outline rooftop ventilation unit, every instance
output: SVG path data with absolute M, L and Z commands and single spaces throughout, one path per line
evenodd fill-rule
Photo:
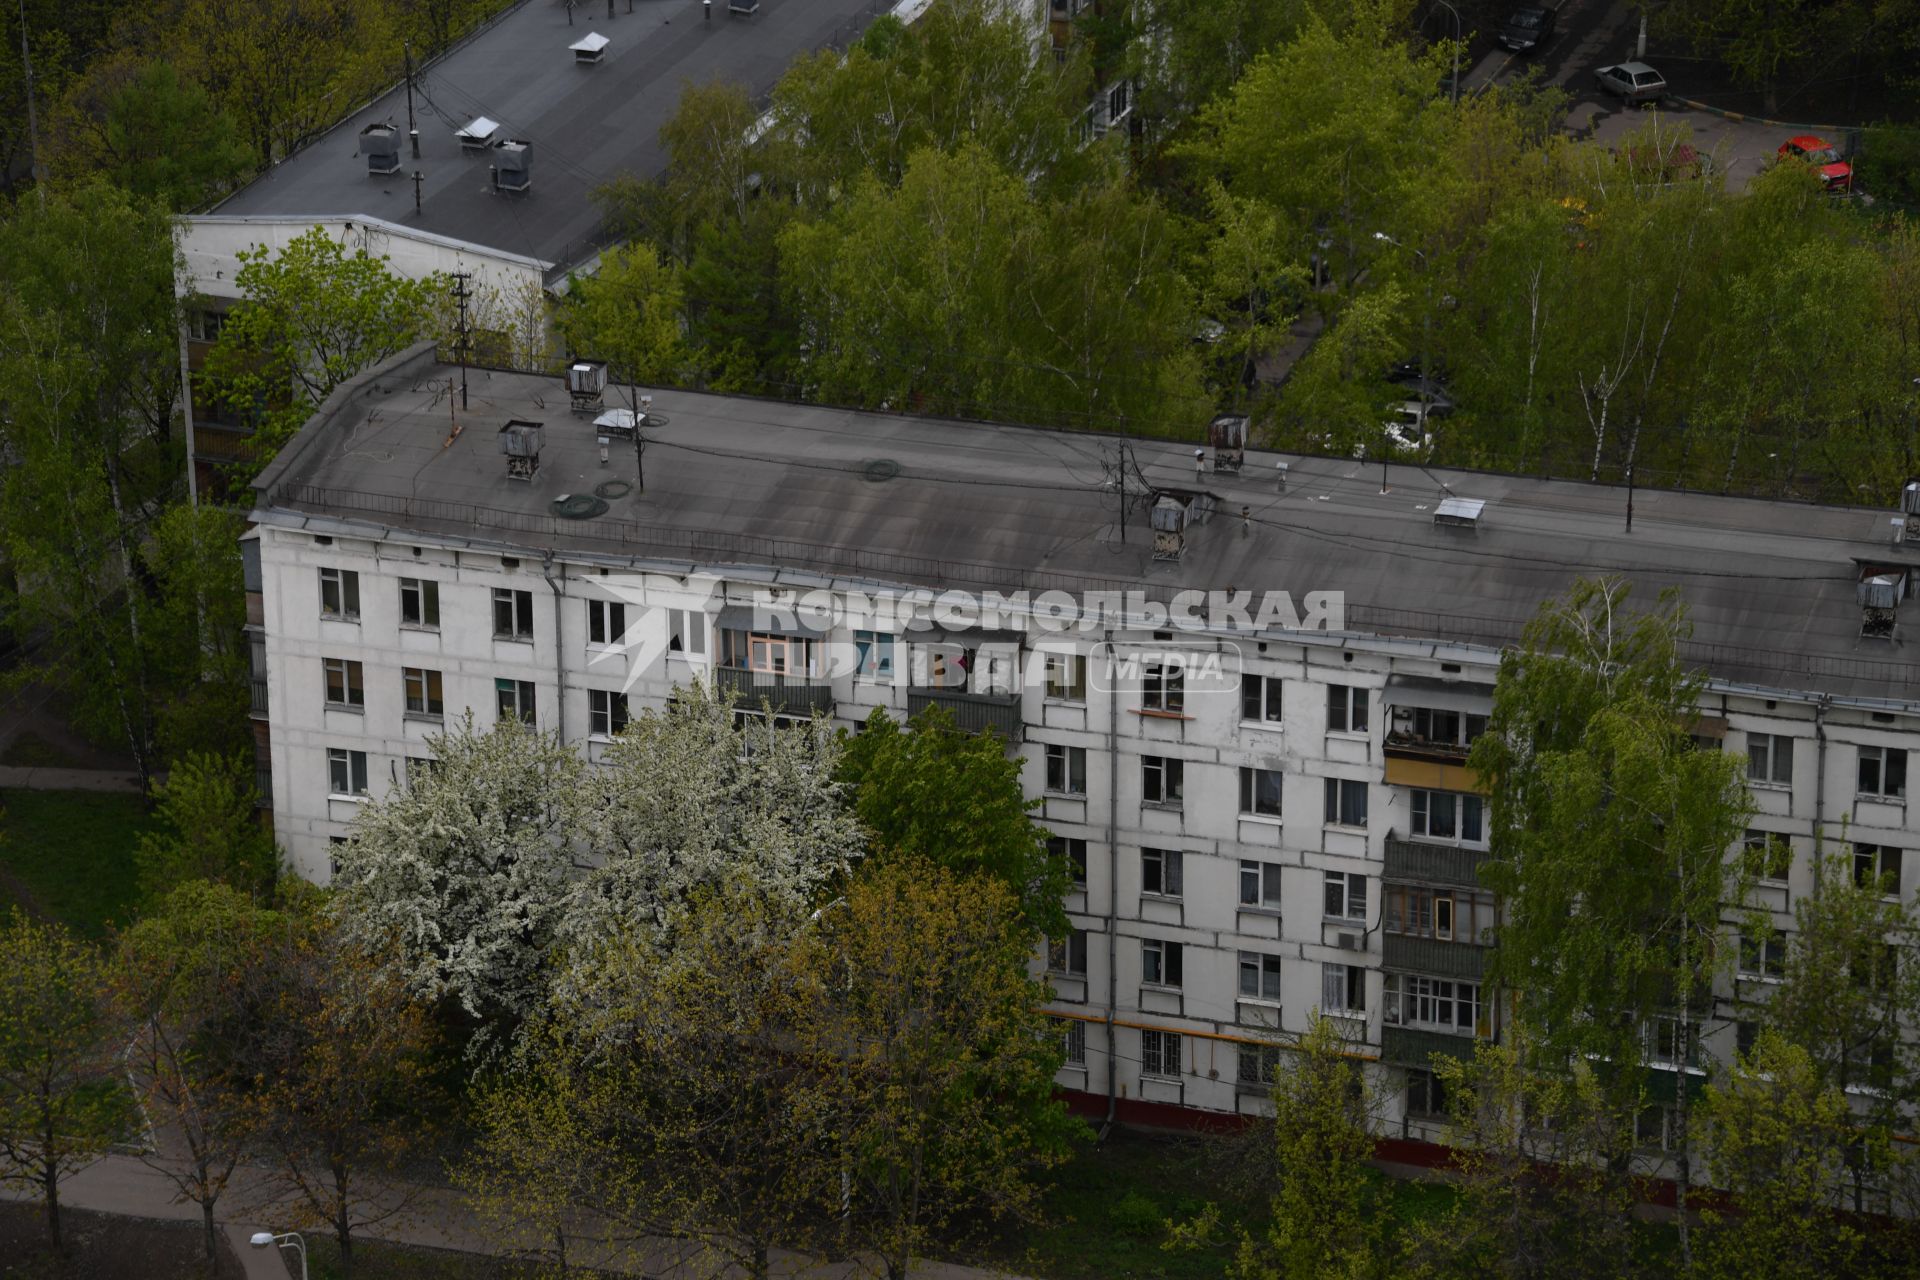
M 530 165 L 530 142 L 517 139 L 503 139 L 493 144 L 496 159 L 493 168 L 493 183 L 495 190 L 519 193 L 529 191 L 531 186 Z
M 1484 500 L 1449 496 L 1440 502 L 1434 511 L 1434 523 L 1439 526 L 1476 529 L 1485 504 Z
M 1222 414 L 1215 417 L 1208 426 L 1208 441 L 1214 452 L 1214 469 L 1217 473 L 1236 474 L 1240 472 L 1244 463 L 1249 418 L 1243 415 Z
M 569 45 L 569 49 L 574 53 L 576 63 L 582 65 L 596 65 L 604 60 L 606 50 L 611 42 L 609 38 L 597 32 L 591 32 Z
M 1149 514 L 1153 537 L 1153 556 L 1154 560 L 1177 561 L 1183 556 L 1188 526 L 1204 523 L 1213 511 L 1213 498 L 1207 493 L 1174 490 L 1159 491 Z
M 497 122 L 485 116 L 478 116 L 457 132 L 455 136 L 464 150 L 480 150 L 490 146 L 500 126 Z
M 1896 544 L 1911 541 L 1920 541 L 1920 480 L 1909 480 L 1902 488 L 1900 496 L 1900 514 L 1893 518 L 1893 540 Z
M 1895 632 L 1897 606 L 1908 592 L 1908 570 L 1903 567 L 1890 567 L 1862 564 L 1857 587 L 1857 598 L 1862 610 L 1861 637 L 1893 640 Z
M 359 152 L 366 158 L 369 176 L 384 176 L 400 171 L 398 131 L 392 124 L 377 123 L 366 126 L 359 132 Z
M 578 413 L 592 413 L 602 409 L 604 391 L 607 384 L 607 366 L 605 362 L 584 360 L 571 362 L 567 374 L 567 384 L 573 412 Z
M 510 480 L 531 481 L 538 470 L 543 436 L 543 424 L 524 420 L 509 420 L 499 431 L 501 451 L 507 458 L 507 475 Z

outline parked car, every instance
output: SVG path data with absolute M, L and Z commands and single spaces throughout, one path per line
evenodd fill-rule
M 1439 405 L 1423 406 L 1419 401 L 1407 401 L 1392 407 L 1391 416 L 1381 425 L 1384 442 L 1392 452 L 1402 455 L 1426 455 L 1431 453 L 1434 438 L 1429 426 L 1444 413 Z
M 1832 145 L 1815 135 L 1800 135 L 1789 139 L 1780 146 L 1777 153 L 1780 160 L 1795 159 L 1815 167 L 1827 191 L 1835 193 L 1847 193 L 1851 191 L 1853 170 Z
M 1658 100 L 1666 94 L 1667 85 L 1662 75 L 1646 63 L 1631 61 L 1599 68 L 1596 73 L 1603 88 L 1621 97 L 1627 105 L 1639 105 Z
M 1517 53 L 1533 53 L 1551 41 L 1555 33 L 1557 18 L 1557 10 L 1536 6 L 1529 6 L 1515 10 L 1502 25 L 1496 37 L 1500 46 Z

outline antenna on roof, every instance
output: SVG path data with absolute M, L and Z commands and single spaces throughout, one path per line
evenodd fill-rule
M 470 343 L 470 331 L 468 325 L 467 305 L 470 294 L 466 284 L 471 274 L 462 270 L 451 273 L 454 281 L 450 294 L 458 304 L 457 350 L 461 373 L 460 395 L 462 411 L 468 408 L 467 375 L 468 350 Z

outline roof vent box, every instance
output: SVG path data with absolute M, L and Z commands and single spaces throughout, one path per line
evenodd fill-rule
M 521 192 L 529 190 L 531 185 L 530 167 L 531 143 L 524 140 L 508 138 L 493 143 L 494 157 L 493 171 L 495 188 L 502 191 Z
M 604 61 L 606 50 L 611 42 L 609 37 L 597 32 L 591 32 L 567 46 L 574 53 L 576 64 L 591 65 Z
M 369 124 L 359 132 L 359 151 L 367 160 L 368 174 L 375 176 L 384 176 L 398 172 L 400 168 L 398 129 L 387 123 Z
M 510 479 L 531 480 L 538 469 L 543 437 L 543 424 L 524 420 L 509 420 L 499 431 L 501 451 L 508 459 L 507 473 Z
M 1208 442 L 1214 453 L 1214 470 L 1218 473 L 1237 474 L 1243 467 L 1247 439 L 1248 419 L 1245 415 L 1220 414 L 1211 421 L 1208 428 Z
M 1865 564 L 1860 567 L 1856 598 L 1862 610 L 1862 638 L 1893 639 L 1895 632 L 1897 606 L 1909 592 L 1909 571 L 1906 567 Z
M 1485 500 L 1449 496 L 1441 501 L 1435 509 L 1433 522 L 1438 526 L 1476 529 L 1485 505 Z
M 601 408 L 608 377 L 606 362 L 577 359 L 568 366 L 566 380 L 573 411 L 577 413 L 595 412 Z

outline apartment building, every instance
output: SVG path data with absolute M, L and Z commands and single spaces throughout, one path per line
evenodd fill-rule
M 1609 487 L 1239 450 L 1230 424 L 1208 445 L 1135 439 L 1123 470 L 1118 439 L 668 391 L 656 394 L 640 439 L 606 435 L 558 378 L 475 372 L 464 412 L 450 371 L 422 347 L 344 386 L 260 478 L 248 553 L 263 773 L 279 838 L 301 873 L 319 881 L 366 800 L 404 782 L 432 733 L 461 715 L 523 717 L 596 755 L 629 716 L 698 676 L 784 715 L 823 713 L 851 729 L 878 707 L 907 718 L 943 706 L 963 729 L 997 731 L 1020 757 L 1040 818 L 1077 870 L 1069 934 L 1040 954 L 1069 1056 L 1061 1085 L 1149 1123 L 1262 1107 L 1276 1036 L 1300 1031 L 1315 1008 L 1339 1019 L 1357 1053 L 1377 1062 L 1396 1133 L 1437 1136 L 1431 1057 L 1501 1033 L 1499 1008 L 1480 986 L 1493 901 L 1476 886 L 1487 816 L 1465 753 L 1486 720 L 1498 658 L 1540 604 L 1584 575 L 1621 574 L 1644 600 L 1673 585 L 1693 609 L 1688 656 L 1713 676 L 1693 730 L 1703 747 L 1748 755 L 1764 904 L 1787 929 L 1794 895 L 1809 892 L 1815 835 L 1911 894 L 1919 839 L 1905 798 L 1920 701 L 1903 644 L 1919 553 L 1894 509 L 1920 496 L 1890 485 L 1889 509 L 1839 508 L 1640 490 L 1629 534 L 1623 494 Z M 1757 938 L 1704 1034 L 1729 1051 L 1744 1033 L 1740 1003 L 1777 975 L 1777 940 Z

